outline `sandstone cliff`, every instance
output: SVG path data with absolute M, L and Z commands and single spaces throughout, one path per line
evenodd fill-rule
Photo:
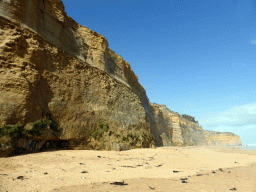
M 215 145 L 222 146 L 237 145 L 241 145 L 240 137 L 232 133 L 224 133 L 211 131 L 207 131 L 203 130 L 201 126 L 200 127 L 198 123 L 193 117 L 186 115 L 181 115 L 168 109 L 165 105 L 150 104 L 150 113 L 152 120 L 153 124 L 151 127 L 152 132 L 154 136 L 155 140 L 157 146 L 190 146 L 194 145 L 198 146 L 205 145 Z
M 115 150 L 128 149 L 132 147 L 148 147 L 153 146 L 153 138 L 150 133 L 150 126 L 147 119 L 148 98 L 144 89 L 138 82 L 138 78 L 127 63 L 118 55 L 108 48 L 107 40 L 102 36 L 91 30 L 78 24 L 65 14 L 62 2 L 58 0 L 45 1 L 41 0 L 9 1 L 0 1 L 0 27 L 1 31 L 0 42 L 0 106 L 1 110 L 0 119 L 0 125 L 15 124 L 20 123 L 29 128 L 34 121 L 50 118 L 57 122 L 62 129 L 61 134 L 54 138 L 68 141 L 71 148 L 89 148 Z M 105 133 L 99 132 L 102 138 L 98 139 L 86 138 L 85 131 L 106 120 L 110 129 Z M 41 137 L 37 142 L 36 150 L 40 149 L 49 138 Z M 17 148 L 29 148 L 30 139 L 22 143 Z
M 36 151 L 47 147 L 53 143 L 75 149 L 95 149 L 120 150 L 141 147 L 151 147 L 155 145 L 152 132 L 158 145 L 185 145 L 214 144 L 214 142 L 208 143 L 206 137 L 201 136 L 203 131 L 191 118 L 185 116 L 173 115 L 166 113 L 167 110 L 150 105 L 145 90 L 138 81 L 138 77 L 134 73 L 128 63 L 108 47 L 108 42 L 103 36 L 85 27 L 79 25 L 65 13 L 63 3 L 59 0 L 0 0 L 0 7 L 0 124 L 1 128 L 0 133 L 1 150 L 7 154 L 28 151 Z M 163 137 L 158 137 L 160 132 Z

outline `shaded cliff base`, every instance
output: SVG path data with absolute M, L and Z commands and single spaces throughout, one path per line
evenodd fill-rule
M 256 187 L 255 183 L 256 171 L 256 152 L 250 151 L 245 152 L 235 148 L 193 147 L 164 147 L 153 149 L 135 149 L 127 151 L 96 151 L 92 150 L 78 151 L 56 151 L 24 155 L 14 157 L 0 158 L 0 191 L 6 191 L 86 191 L 190 191 L 255 191 Z
M 85 127 L 81 133 L 78 129 L 79 137 L 75 139 L 73 137 L 70 139 L 62 139 L 61 136 L 63 133 L 63 128 L 59 127 L 55 121 L 50 118 L 45 118 L 25 126 L 22 124 L 0 126 L 0 157 L 6 157 L 10 156 L 36 152 L 41 152 L 49 150 L 61 150 L 65 149 L 80 150 L 92 149 L 101 150 L 114 150 L 119 151 L 143 147 L 147 148 L 155 146 L 153 135 L 143 130 L 132 130 L 112 129 L 106 121 L 101 119 L 97 121 L 87 129 Z

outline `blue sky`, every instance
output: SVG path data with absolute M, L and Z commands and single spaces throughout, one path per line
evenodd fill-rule
M 74 1 L 63 0 L 67 13 L 79 23 L 105 36 L 108 41 L 110 48 L 129 62 L 132 68 L 139 78 L 139 82 L 145 87 L 148 97 L 152 103 L 164 104 L 170 109 L 181 114 L 187 114 L 195 117 L 205 130 L 210 130 L 234 132 L 240 136 L 243 144 L 256 143 L 256 76 L 256 1 L 252 0 L 124 0 L 78 0 Z

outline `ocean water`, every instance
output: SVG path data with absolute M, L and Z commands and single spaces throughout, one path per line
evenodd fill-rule
M 242 146 L 241 149 L 244 150 L 256 150 L 256 146 Z

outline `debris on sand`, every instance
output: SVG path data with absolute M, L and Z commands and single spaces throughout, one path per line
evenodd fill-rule
M 125 184 L 124 181 L 122 182 L 114 182 L 109 184 L 113 185 L 117 185 L 124 186 L 122 185 L 127 185 L 129 184 Z

